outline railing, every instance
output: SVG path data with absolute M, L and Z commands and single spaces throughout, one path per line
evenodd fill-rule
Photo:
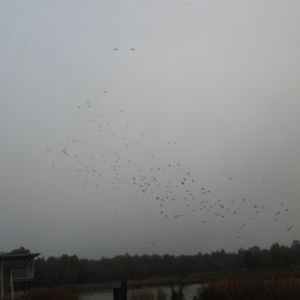
M 12 281 L 25 280 L 34 279 L 34 269 L 25 269 L 21 270 L 13 270 L 11 271 L 11 275 Z
M 10 292 L 11 300 L 15 299 L 14 298 L 14 290 L 13 281 L 12 272 L 11 270 L 10 283 Z
M 0 297 L 1 295 L 1 300 L 3 299 L 3 275 L 1 271 L 0 273 L 0 278 L 1 290 L 1 294 Z

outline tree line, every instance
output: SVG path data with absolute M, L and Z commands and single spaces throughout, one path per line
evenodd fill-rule
M 240 249 L 237 253 L 227 253 L 223 250 L 204 254 L 200 252 L 195 255 L 183 255 L 177 256 L 166 254 L 162 255 L 119 255 L 112 258 L 107 258 L 103 257 L 98 260 L 90 260 L 82 258 L 78 258 L 77 255 L 69 255 L 65 254 L 59 257 L 50 256 L 46 259 L 41 257 L 35 259 L 35 278 L 34 285 L 40 287 L 47 287 L 74 284 L 86 284 L 108 282 L 119 280 L 146 279 L 150 278 L 172 276 L 186 276 L 192 274 L 202 273 L 216 271 L 232 271 L 245 270 L 252 271 L 268 269 L 280 269 L 300 266 L 300 242 L 295 239 L 290 247 L 286 246 L 281 246 L 277 243 L 273 244 L 269 249 L 261 249 L 257 246 L 253 246 L 247 250 Z M 21 247 L 10 252 L 11 254 L 26 253 L 30 253 L 30 250 Z

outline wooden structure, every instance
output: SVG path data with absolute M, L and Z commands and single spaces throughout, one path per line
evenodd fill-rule
M 22 288 L 24 289 L 23 299 L 30 299 L 30 291 L 33 279 L 34 279 L 34 258 L 41 254 L 39 253 L 30 253 L 26 254 L 4 254 L 0 255 L 0 300 L 14 300 L 14 287 L 18 284 L 19 289 Z
M 127 300 L 127 282 L 125 281 L 117 281 L 113 282 L 113 300 Z

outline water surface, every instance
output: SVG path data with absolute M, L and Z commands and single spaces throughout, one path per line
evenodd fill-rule
M 87 292 L 81 293 L 79 295 L 80 300 L 113 300 L 113 294 L 112 290 L 92 290 Z M 160 286 L 158 287 L 143 287 L 140 289 L 128 289 L 127 294 L 127 299 L 129 300 L 132 292 L 143 290 L 149 291 L 153 291 L 155 294 L 158 288 L 164 291 L 170 296 L 171 294 L 171 286 Z M 190 285 L 184 286 L 183 291 L 185 300 L 192 300 L 192 298 L 196 295 L 196 291 L 199 286 L 200 288 L 200 284 L 196 284 L 194 285 Z M 176 291 L 177 290 L 177 286 L 175 286 Z

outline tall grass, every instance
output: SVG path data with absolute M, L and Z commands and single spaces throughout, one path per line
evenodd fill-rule
M 231 279 L 217 279 L 206 286 L 201 287 L 197 291 L 197 300 L 254 300 L 252 299 L 259 300 L 300 300 L 300 283 L 299 279 L 291 278 L 277 278 L 273 279 L 255 278 L 233 278 Z
M 172 284 L 171 288 L 171 300 L 184 300 L 183 287 L 184 287 L 182 284 L 176 288 L 178 289 L 176 290 Z
M 32 300 L 79 300 L 79 298 L 78 296 L 71 293 L 71 292 L 54 289 L 41 289 L 37 290 L 34 290 L 30 298 Z

